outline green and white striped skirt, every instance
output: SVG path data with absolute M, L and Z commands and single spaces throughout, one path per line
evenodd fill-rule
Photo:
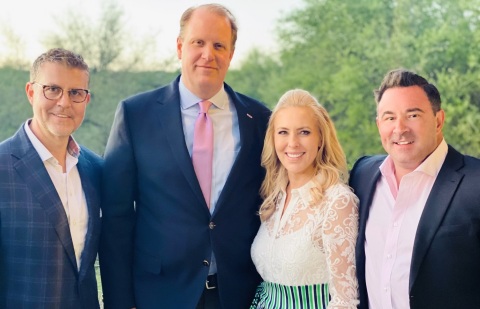
M 287 286 L 279 284 L 267 282 L 262 282 L 257 288 L 255 296 L 250 309 L 326 309 L 330 300 L 328 288 L 328 284 L 322 284 L 303 286 Z

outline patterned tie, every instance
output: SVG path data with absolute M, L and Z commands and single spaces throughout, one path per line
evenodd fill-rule
M 195 123 L 192 157 L 193 165 L 203 194 L 208 207 L 210 207 L 210 200 L 212 181 L 213 142 L 213 126 L 211 118 L 208 114 L 208 110 L 213 103 L 206 101 L 199 102 L 200 110 Z

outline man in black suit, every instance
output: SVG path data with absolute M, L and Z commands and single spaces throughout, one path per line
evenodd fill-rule
M 262 103 L 236 92 L 223 82 L 234 52 L 237 30 L 235 19 L 225 7 L 217 4 L 207 4 L 189 9 L 182 15 L 176 53 L 182 64 L 182 74 L 169 85 L 128 98 L 119 104 L 105 153 L 105 165 L 102 236 L 100 258 L 105 307 L 117 309 L 128 308 L 208 308 L 243 309 L 248 307 L 261 280 L 250 257 L 250 248 L 260 223 L 256 212 L 261 203 L 259 190 L 264 174 L 260 161 L 266 127 L 270 112 Z M 206 100 L 212 104 L 207 113 L 213 124 L 213 158 L 210 197 L 206 199 L 204 187 L 200 184 L 191 158 L 194 148 L 194 124 L 201 108 L 198 103 Z
M 460 308 L 480 308 L 480 160 L 461 154 L 445 142 L 442 132 L 445 114 L 441 107 L 441 99 L 437 88 L 422 77 L 410 71 L 399 69 L 388 72 L 379 89 L 375 91 L 377 106 L 377 124 L 383 146 L 389 156 L 373 156 L 360 158 L 353 167 L 349 181 L 360 200 L 360 229 L 356 249 L 357 271 L 360 289 L 360 308 L 392 308 L 396 309 L 411 308 L 425 309 Z

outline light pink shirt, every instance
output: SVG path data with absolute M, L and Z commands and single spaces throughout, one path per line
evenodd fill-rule
M 414 241 L 418 224 L 426 202 L 438 174 L 445 159 L 448 149 L 445 139 L 437 148 L 422 164 L 402 178 L 398 187 L 396 181 L 393 162 L 389 155 L 379 168 L 382 174 L 376 188 L 371 207 L 366 227 L 365 253 L 366 257 L 366 281 L 369 298 L 369 308 L 374 309 L 400 309 L 409 308 L 409 282 L 411 261 Z

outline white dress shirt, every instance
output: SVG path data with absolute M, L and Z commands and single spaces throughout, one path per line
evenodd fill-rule
M 63 205 L 68 221 L 77 263 L 77 268 L 80 269 L 81 263 L 81 256 L 84 248 L 86 235 L 88 227 L 88 210 L 85 196 L 76 164 L 78 163 L 78 157 L 80 150 L 79 146 L 71 136 L 67 149 L 66 162 L 66 173 L 63 173 L 62 167 L 59 163 L 34 134 L 29 127 L 30 120 L 28 120 L 24 126 L 27 135 L 44 164 L 47 171 L 53 183 Z

